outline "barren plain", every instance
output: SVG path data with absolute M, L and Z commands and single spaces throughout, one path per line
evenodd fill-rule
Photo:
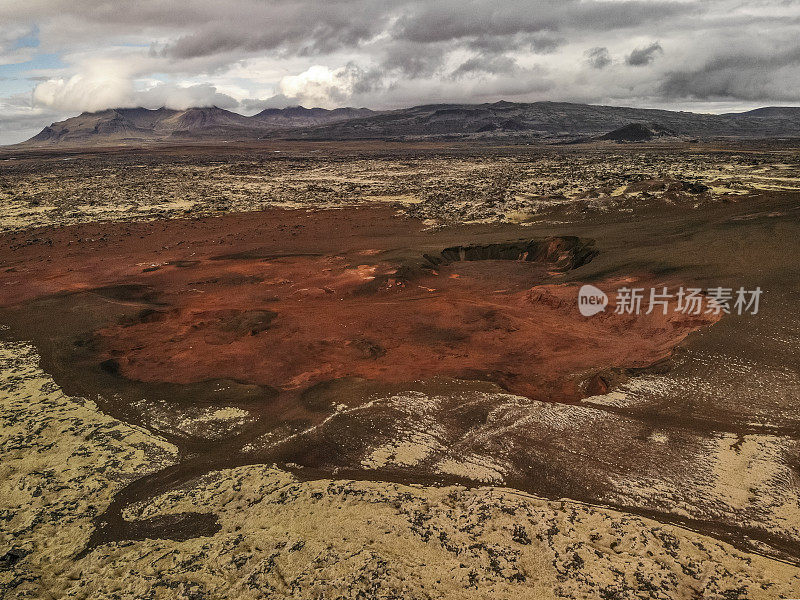
M 489 146 L 458 143 L 278 142 L 253 144 L 0 153 L 0 588 L 7 598 L 720 598 L 800 597 L 800 317 L 796 311 L 800 228 L 800 149 L 780 142 L 683 143 Z M 762 289 L 758 314 L 615 314 L 613 296 L 619 287 Z M 578 311 L 578 289 L 588 282 L 613 298 L 606 313 L 586 318 Z

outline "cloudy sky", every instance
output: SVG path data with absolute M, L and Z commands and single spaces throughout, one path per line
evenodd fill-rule
M 715 112 L 800 103 L 800 0 L 298 0 L 0 0 L 0 144 L 21 141 L 51 122 L 87 110 L 134 106 L 183 108 L 213 104 L 249 115 L 267 106 L 363 106 L 380 109 L 426 103 L 557 100 Z

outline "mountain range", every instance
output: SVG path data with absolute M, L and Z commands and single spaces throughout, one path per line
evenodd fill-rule
M 59 145 L 70 146 L 118 144 L 160 141 L 213 141 L 261 138 L 272 132 L 328 124 L 338 121 L 355 119 L 373 114 L 371 110 L 363 108 L 342 108 L 330 110 L 297 106 L 281 109 L 267 109 L 249 117 L 217 107 L 195 107 L 184 110 L 133 108 L 120 108 L 89 112 L 52 124 L 23 144 L 39 146 Z
M 742 113 L 712 114 L 555 102 L 516 103 L 501 101 L 489 104 L 436 104 L 379 112 L 363 108 L 344 108 L 332 109 L 295 107 L 266 109 L 252 116 L 245 116 L 217 107 L 197 107 L 184 110 L 132 108 L 120 108 L 86 113 L 51 124 L 22 145 L 26 147 L 123 145 L 156 142 L 209 142 L 268 139 L 320 140 L 393 139 L 482 139 L 507 138 L 562 142 L 602 139 L 617 141 L 644 141 L 657 137 L 688 138 L 777 138 L 800 137 L 800 107 L 766 107 Z

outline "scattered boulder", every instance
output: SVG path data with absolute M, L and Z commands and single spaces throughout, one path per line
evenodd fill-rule
M 686 181 L 682 182 L 683 190 L 689 193 L 694 195 L 701 194 L 709 190 L 711 188 L 705 184 L 698 182 L 694 182 Z

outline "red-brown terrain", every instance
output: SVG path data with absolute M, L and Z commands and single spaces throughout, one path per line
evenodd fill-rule
M 532 257 L 512 247 L 520 232 L 466 227 L 461 231 L 427 232 L 418 220 L 397 217 L 392 210 L 380 207 L 314 212 L 277 210 L 209 219 L 131 224 L 82 225 L 24 234 L 25 239 L 40 238 L 24 246 L 17 235 L 4 236 L 1 252 L 7 268 L 0 276 L 0 304 L 7 307 L 51 295 L 94 293 L 121 309 L 117 319 L 95 323 L 93 346 L 102 369 L 135 381 L 187 384 L 219 378 L 272 387 L 280 392 L 302 391 L 316 384 L 351 377 L 394 384 L 438 377 L 494 381 L 509 391 L 537 400 L 571 402 L 585 395 L 582 385 L 595 373 L 612 368 L 641 368 L 662 359 L 690 332 L 717 319 L 709 315 L 689 316 L 677 312 L 616 316 L 611 305 L 605 314 L 583 318 L 577 309 L 577 285 L 561 283 L 566 270 L 591 259 L 596 250 L 576 238 L 554 238 L 535 243 L 538 254 Z M 633 282 L 617 280 L 594 282 L 613 298 L 613 289 Z M 458 256 L 457 239 L 464 248 L 478 239 L 485 249 Z M 639 288 L 666 283 L 652 278 L 638 281 Z M 449 246 L 449 259 L 441 254 Z
M 106 413 L 157 432 L 178 446 L 185 458 L 180 464 L 136 481 L 122 491 L 100 519 L 87 551 L 105 541 L 158 535 L 180 538 L 216 530 L 213 515 L 187 515 L 169 523 L 126 522 L 121 516 L 125 507 L 204 473 L 241 464 L 277 462 L 310 474 L 341 469 L 358 478 L 365 453 L 388 434 L 387 426 L 403 417 L 389 406 L 372 406 L 374 394 L 402 392 L 422 382 L 432 395 L 444 390 L 451 398 L 437 410 L 436 422 L 455 439 L 483 426 L 492 410 L 491 397 L 459 403 L 460 393 L 501 388 L 534 401 L 569 403 L 608 390 L 609 379 L 663 360 L 690 333 L 719 319 L 712 315 L 687 316 L 678 312 L 616 315 L 612 303 L 604 314 L 583 318 L 577 307 L 578 282 L 565 283 L 565 275 L 589 263 L 599 252 L 593 241 L 567 235 L 530 239 L 515 225 L 464 225 L 427 231 L 421 220 L 400 216 L 395 209 L 378 206 L 336 210 L 271 210 L 209 218 L 131 223 L 85 224 L 7 234 L 0 241 L 0 256 L 6 268 L 0 275 L 0 311 L 15 337 L 35 340 L 47 367 L 69 393 L 96 398 Z M 465 475 L 422 464 L 398 471 L 388 464 L 381 477 L 427 481 L 436 478 L 463 480 Z M 512 481 L 523 488 L 550 489 L 553 484 L 537 474 L 525 475 L 527 460 L 520 454 Z M 610 295 L 621 285 L 668 285 L 669 281 L 643 276 L 593 281 Z M 247 417 L 220 429 L 204 423 L 203 411 L 238 411 Z M 335 418 L 346 424 L 341 428 L 328 422 Z

